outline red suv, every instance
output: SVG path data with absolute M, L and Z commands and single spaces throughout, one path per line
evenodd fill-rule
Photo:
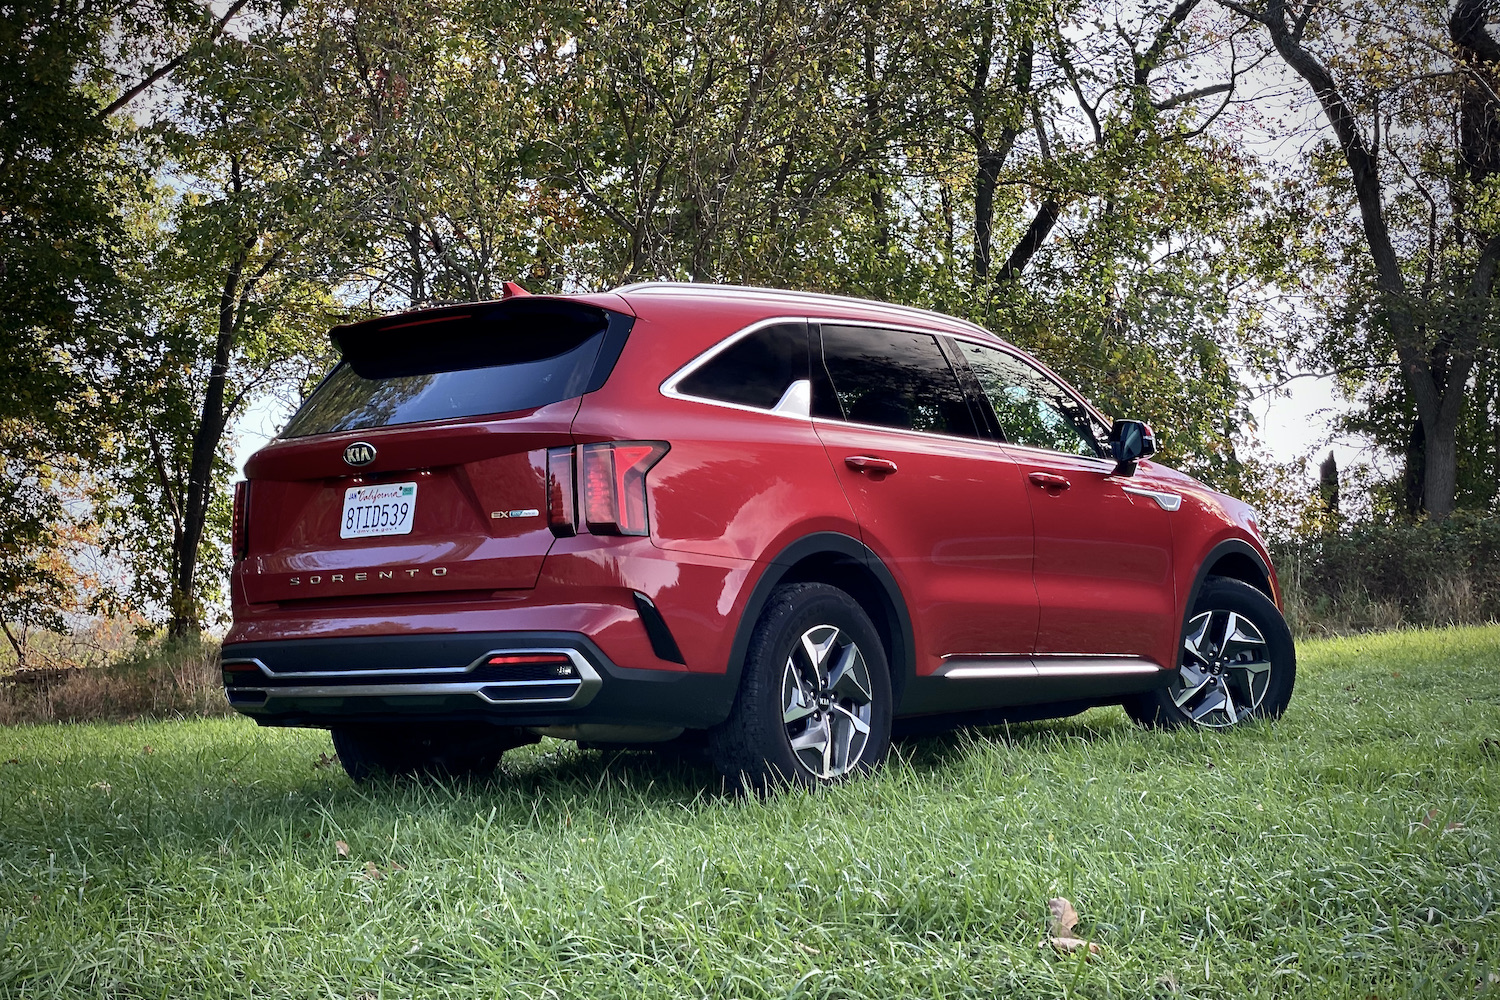
M 605 745 L 700 740 L 732 781 L 823 783 L 879 764 L 894 731 L 1063 716 L 1102 704 L 1122 704 L 1141 723 L 1222 727 L 1282 712 L 1294 686 L 1295 648 L 1278 608 L 1279 588 L 1251 508 L 1153 461 L 1152 431 L 1139 421 L 1109 421 L 1047 368 L 978 326 L 932 312 L 825 295 L 653 282 L 588 296 L 530 296 L 512 285 L 505 300 L 394 315 L 332 330 L 343 358 L 276 439 L 251 458 L 234 500 L 233 626 L 223 645 L 223 674 L 232 706 L 266 725 L 326 727 L 353 778 L 379 771 L 489 772 L 503 751 L 546 735 Z

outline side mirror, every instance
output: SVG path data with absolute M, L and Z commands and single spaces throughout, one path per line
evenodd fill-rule
M 1114 475 L 1132 475 L 1140 459 L 1155 454 L 1156 450 L 1153 431 L 1145 422 L 1132 420 L 1115 420 L 1112 426 L 1109 437 L 1110 453 L 1117 463 Z

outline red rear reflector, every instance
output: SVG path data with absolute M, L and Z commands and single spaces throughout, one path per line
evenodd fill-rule
M 521 653 L 519 654 L 503 654 L 491 656 L 486 661 L 486 665 L 499 666 L 530 665 L 572 665 L 572 659 L 564 654 L 536 653 Z
M 558 537 L 567 537 L 576 534 L 577 526 L 575 503 L 574 450 L 570 448 L 548 449 L 547 464 L 548 519 L 552 532 Z
M 668 450 L 667 443 L 645 441 L 588 444 L 582 446 L 583 517 L 592 533 L 645 536 L 649 533 L 645 475 Z
M 240 561 L 248 555 L 248 502 L 250 482 L 242 480 L 235 484 L 232 508 L 232 553 L 234 562 Z

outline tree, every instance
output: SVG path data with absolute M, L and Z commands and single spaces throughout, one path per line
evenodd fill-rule
M 110 351 L 109 322 L 122 306 L 111 250 L 120 228 L 109 191 L 130 176 L 113 131 L 96 116 L 103 50 L 110 23 L 108 8 L 88 3 L 43 3 L 20 0 L 0 22 L 0 198 L 0 382 L 7 388 L 0 395 L 0 621 L 63 627 L 57 609 L 71 602 L 72 583 L 62 542 L 78 525 L 64 503 L 87 463 L 101 454 L 109 396 L 98 369 Z
M 173 104 L 150 129 L 162 162 L 176 172 L 172 183 L 145 187 L 133 206 L 129 284 L 141 306 L 133 324 L 121 326 L 120 382 L 131 387 L 116 407 L 117 446 L 110 471 L 119 499 L 107 506 L 109 541 L 132 563 L 136 600 L 153 605 L 165 595 L 169 635 L 188 635 L 200 629 L 206 604 L 218 591 L 228 525 L 226 432 L 255 394 L 301 383 L 326 350 L 320 347 L 332 307 L 329 289 L 340 277 L 343 228 L 326 212 L 321 150 L 309 146 L 300 125 L 280 112 L 297 87 L 276 74 L 266 55 L 280 35 L 272 24 L 244 39 L 225 39 L 187 72 Z
M 1500 46 L 1487 30 L 1485 0 L 1460 0 L 1450 9 L 1431 0 L 1411 6 L 1406 18 L 1394 23 L 1383 8 L 1357 0 L 1327 5 L 1270 0 L 1259 6 L 1219 1 L 1262 27 L 1279 58 L 1309 87 L 1332 134 L 1332 144 L 1312 159 L 1335 204 L 1350 196 L 1358 211 L 1358 258 L 1346 248 L 1342 260 L 1356 268 L 1334 336 L 1322 346 L 1338 367 L 1355 376 L 1376 376 L 1391 355 L 1402 379 L 1395 399 L 1377 386 L 1366 398 L 1375 407 L 1366 426 L 1377 426 L 1409 406 L 1415 417 L 1407 432 L 1384 443 L 1407 456 L 1412 505 L 1439 519 L 1455 509 L 1459 483 L 1458 439 L 1472 382 L 1493 386 L 1494 376 L 1478 366 L 1495 352 L 1495 275 L 1500 263 L 1500 141 L 1500 105 L 1494 90 L 1500 79 Z

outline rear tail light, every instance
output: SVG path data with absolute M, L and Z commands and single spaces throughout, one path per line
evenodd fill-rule
M 549 448 L 547 456 L 548 523 L 554 535 L 564 538 L 576 534 L 581 522 L 592 534 L 643 536 L 650 534 L 645 474 L 668 452 L 667 442 L 647 441 L 587 443 L 577 448 Z
M 234 561 L 238 562 L 248 556 L 248 507 L 250 482 L 242 480 L 235 484 L 232 509 L 232 552 Z
M 637 441 L 588 444 L 581 446 L 583 507 L 584 521 L 591 533 L 644 536 L 649 533 L 645 475 L 668 450 L 666 442 Z
M 577 525 L 575 501 L 574 448 L 554 448 L 548 450 L 547 464 L 548 518 L 552 533 L 560 538 L 576 535 Z

